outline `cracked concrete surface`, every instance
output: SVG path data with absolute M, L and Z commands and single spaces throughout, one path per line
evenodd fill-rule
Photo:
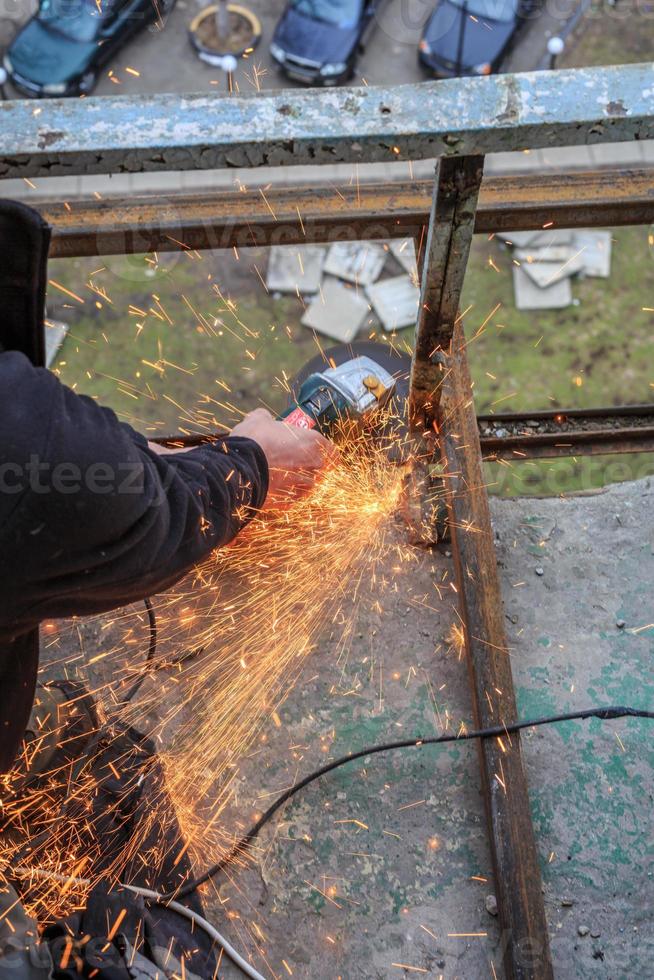
M 262 836 L 259 868 L 244 870 L 220 886 L 221 906 L 209 899 L 211 912 L 240 944 L 255 951 L 247 932 L 255 921 L 263 933 L 267 962 L 254 955 L 265 975 L 287 976 L 282 960 L 301 978 L 387 978 L 417 975 L 401 966 L 420 967 L 428 976 L 472 980 L 492 976 L 491 959 L 500 976 L 497 921 L 486 910 L 486 897 L 493 893 L 475 750 L 463 745 L 384 755 L 328 776 L 287 806 L 275 828 Z M 617 702 L 651 709 L 654 624 L 654 481 L 646 480 L 568 499 L 492 500 L 492 507 L 520 716 L 531 717 Z M 652 851 L 652 730 L 650 722 L 633 720 L 576 722 L 528 732 L 523 741 L 557 979 L 646 977 L 654 958 Z M 451 591 L 446 588 L 440 603 L 432 585 L 452 572 L 447 555 L 421 555 L 382 618 L 359 626 L 350 651 L 350 682 L 333 693 L 337 670 L 326 642 L 285 705 L 282 728 L 244 766 L 244 798 L 263 810 L 270 800 L 255 795 L 279 790 L 326 759 L 363 744 L 427 730 L 448 710 L 455 724 L 470 717 L 465 668 L 446 641 L 454 616 Z M 362 663 L 372 649 L 385 677 L 383 701 Z M 303 758 L 289 768 L 287 745 L 301 744 Z M 237 976 L 227 965 L 224 977 Z
M 232 871 L 204 895 L 209 918 L 268 978 L 293 976 L 302 980 L 382 980 L 418 976 L 473 980 L 501 975 L 499 922 L 488 910 L 494 890 L 474 744 L 462 743 L 370 756 L 337 770 L 300 792 L 264 829 L 250 863 Z M 651 709 L 654 702 L 651 665 L 654 648 L 654 480 L 648 479 L 566 499 L 491 500 L 519 715 L 524 718 L 617 703 Z M 223 816 L 225 831 L 241 834 L 288 786 L 331 759 L 376 743 L 453 730 L 472 721 L 466 667 L 451 639 L 457 618 L 452 563 L 446 548 L 410 551 L 411 561 L 398 565 L 395 554 L 364 591 L 345 647 L 331 625 L 279 711 L 280 726 L 271 723 L 240 765 L 238 795 Z M 653 723 L 632 720 L 576 722 L 525 732 L 523 743 L 556 977 L 565 980 L 646 978 L 654 961 L 654 880 L 652 874 Z M 102 635 L 97 619 L 89 623 L 86 650 L 92 651 Z M 242 976 L 226 962 L 220 971 L 225 980 Z M 73 624 L 71 644 L 76 651 L 81 623 Z M 392 534 L 404 541 L 404 527 L 398 524 Z
M 653 710 L 654 698 L 652 663 L 654 644 L 654 480 L 647 479 L 565 499 L 494 500 L 493 511 L 519 710 L 522 717 L 569 711 L 595 705 L 621 704 Z M 538 731 L 523 740 L 536 835 L 541 858 L 556 977 L 648 977 L 654 957 L 654 901 L 652 809 L 654 751 L 652 722 L 631 719 L 612 722 L 572 722 Z
M 324 777 L 288 804 L 261 837 L 256 867 L 247 868 L 219 886 L 220 905 L 209 898 L 209 908 L 244 946 L 254 951 L 252 936 L 260 928 L 268 964 L 254 956 L 264 975 L 284 976 L 284 959 L 297 978 L 402 977 L 400 963 L 426 970 L 432 975 L 476 976 L 481 963 L 490 976 L 489 958 L 498 941 L 497 920 L 486 912 L 484 902 L 492 888 L 476 752 L 473 743 L 454 745 L 407 750 L 365 758 Z M 465 665 L 447 638 L 456 619 L 452 561 L 444 551 L 414 550 L 413 561 L 398 568 L 395 554 L 379 574 L 392 584 L 384 590 L 372 582 L 361 598 L 345 660 L 338 657 L 338 633 L 325 637 L 279 714 L 283 726 L 266 731 L 266 741 L 241 767 L 240 815 L 265 808 L 275 793 L 330 759 L 378 742 L 440 733 L 445 722 L 455 731 L 472 718 Z M 402 525 L 395 532 L 402 540 L 406 533 Z

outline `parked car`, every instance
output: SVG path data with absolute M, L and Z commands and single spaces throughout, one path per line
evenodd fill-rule
M 11 43 L 3 60 L 4 67 L 16 88 L 29 96 L 40 97 L 76 96 L 90 93 L 95 86 L 100 68 L 135 34 L 154 21 L 168 14 L 176 0 L 42 0 L 38 10 L 22 28 Z
M 380 5 L 380 0 L 289 0 L 276 28 L 270 47 L 271 55 L 289 78 L 313 85 L 335 85 L 352 77 L 355 70 L 357 57 L 374 26 L 375 14 Z
M 435 77 L 453 77 L 467 75 L 486 75 L 499 70 L 501 63 L 514 41 L 532 6 L 531 0 L 438 0 L 437 5 L 424 27 L 419 47 L 419 62 Z

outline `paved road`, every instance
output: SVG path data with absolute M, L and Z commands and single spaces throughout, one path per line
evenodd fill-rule
M 96 90 L 98 95 L 224 90 L 226 83 L 222 73 L 203 64 L 195 57 L 187 37 L 187 26 L 202 4 L 188 0 L 178 0 L 162 32 L 152 28 L 139 35 L 106 68 Z M 231 186 L 240 180 L 246 184 L 320 180 L 349 180 L 353 171 L 351 166 L 311 168 L 286 168 L 271 170 L 138 175 L 107 178 L 54 178 L 39 181 L 35 190 L 20 181 L 5 181 L 1 186 L 2 194 L 17 197 L 90 195 L 94 190 L 104 194 L 161 192 L 210 186 Z M 386 0 L 381 9 L 368 47 L 361 58 L 353 84 L 379 84 L 419 82 L 425 77 L 417 62 L 417 46 L 424 22 L 433 8 L 435 0 Z M 497 154 L 487 159 L 486 172 L 544 169 L 573 166 L 584 167 L 615 163 L 637 165 L 654 162 L 654 146 L 636 143 L 627 145 L 538 151 L 528 154 Z M 260 17 L 265 35 L 252 57 L 240 65 L 234 80 L 241 92 L 294 86 L 278 73 L 269 56 L 268 45 L 285 0 L 248 0 L 248 4 Z M 515 71 L 531 70 L 542 63 L 548 37 L 557 32 L 576 8 L 579 0 L 558 0 L 556 14 L 544 14 L 524 31 L 519 43 L 507 59 L 505 69 Z M 32 0 L 7 0 L 0 10 L 0 45 L 6 45 L 19 24 L 28 18 Z M 407 163 L 360 168 L 359 179 L 408 177 Z M 425 160 L 411 169 L 415 177 L 432 173 L 433 163 Z
M 224 80 L 220 72 L 201 63 L 192 52 L 187 35 L 187 28 L 195 13 L 204 5 L 190 0 L 178 0 L 162 31 L 152 28 L 138 35 L 105 69 L 96 91 L 102 95 L 122 93 L 189 92 L 224 86 Z M 367 48 L 360 60 L 353 84 L 380 84 L 416 82 L 426 77 L 417 62 L 417 47 L 424 23 L 435 5 L 435 0 L 385 0 L 382 4 Z M 259 17 L 263 25 L 263 39 L 251 59 L 243 63 L 237 74 L 237 83 L 241 91 L 287 87 L 295 84 L 280 75 L 270 57 L 268 47 L 276 23 L 285 5 L 285 0 L 248 0 L 248 5 Z M 507 58 L 506 70 L 521 71 L 533 69 L 542 61 L 548 37 L 560 29 L 561 21 L 567 19 L 578 4 L 578 0 L 560 0 L 558 14 L 544 14 L 524 31 L 518 46 Z M 0 44 L 7 44 L 18 24 L 27 19 L 33 6 L 32 0 L 8 0 L 0 10 Z M 138 77 L 124 71 L 128 66 L 140 72 Z

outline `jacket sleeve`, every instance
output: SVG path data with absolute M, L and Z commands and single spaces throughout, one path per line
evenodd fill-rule
M 11 377 L 15 388 L 11 411 L 11 435 L 6 428 L 2 455 L 23 469 L 22 489 L 12 500 L 12 511 L 0 532 L 1 553 L 19 569 L 14 585 L 16 614 L 21 621 L 98 612 L 142 598 L 168 588 L 217 548 L 231 541 L 266 499 L 269 471 L 263 450 L 251 440 L 231 437 L 181 454 L 159 455 L 150 450 L 145 438 L 117 419 L 113 411 L 71 391 L 47 371 L 33 368 L 22 355 L 1 355 L 20 361 Z

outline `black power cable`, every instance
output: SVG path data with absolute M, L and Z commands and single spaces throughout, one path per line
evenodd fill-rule
M 149 645 L 146 657 L 139 671 L 139 676 L 122 698 L 122 702 L 125 704 L 131 701 L 139 691 L 147 676 L 155 671 L 166 670 L 183 664 L 201 655 L 204 651 L 204 647 L 199 647 L 172 659 L 156 664 L 155 660 L 158 638 L 158 630 L 156 616 L 153 604 L 149 597 L 143 600 L 148 615 Z
M 654 719 L 654 712 L 625 706 L 606 706 L 549 716 L 460 733 L 377 744 L 339 758 L 312 772 L 282 794 L 264 813 L 246 834 L 238 841 L 227 855 L 197 878 L 163 898 L 169 900 L 177 900 L 193 893 L 202 885 L 219 874 L 252 843 L 260 831 L 279 809 L 295 795 L 316 780 L 347 763 L 375 754 L 406 748 L 419 748 L 425 745 L 441 744 L 508 735 L 527 729 L 572 720 L 583 720 L 595 717 L 601 720 L 609 720 L 625 717 Z M 141 675 L 127 693 L 124 700 L 128 702 L 135 696 L 149 672 L 153 670 L 157 644 L 157 622 L 151 599 L 145 599 L 144 603 L 148 614 L 149 624 L 149 647 Z M 181 663 L 203 652 L 199 650 L 177 659 L 174 663 Z
M 143 601 L 147 611 L 149 628 L 149 645 L 147 654 L 143 665 L 141 674 L 124 696 L 123 701 L 127 702 L 131 701 L 140 689 L 153 665 L 157 644 L 157 622 L 153 604 L 150 598 L 145 598 Z
M 171 893 L 157 897 L 159 903 L 175 902 L 193 893 L 203 884 L 215 877 L 248 848 L 259 832 L 280 808 L 301 790 L 324 775 L 346 764 L 371 755 L 406 748 L 419 748 L 425 745 L 442 744 L 477 739 L 507 736 L 525 729 L 572 720 L 582 720 L 595 717 L 601 720 L 609 720 L 624 717 L 654 719 L 654 712 L 625 706 L 608 706 L 587 709 L 465 732 L 425 738 L 419 737 L 395 742 L 381 743 L 341 757 L 312 772 L 282 794 L 243 837 L 237 843 L 225 857 L 212 866 L 199 877 Z M 151 600 L 147 597 L 144 601 L 149 623 L 149 646 L 141 674 L 124 697 L 125 702 L 131 701 L 138 692 L 149 673 L 156 668 L 154 662 L 157 645 L 157 625 L 155 611 Z M 200 648 L 161 666 L 165 667 L 183 663 L 204 651 Z M 63 807 L 58 822 L 66 814 Z M 91 743 L 94 748 L 99 734 Z M 87 759 L 90 753 L 85 752 L 83 759 Z M 181 914 L 181 907 L 173 910 Z
M 623 706 L 607 706 L 517 722 L 458 734 L 443 735 L 438 737 L 417 738 L 375 745 L 339 758 L 312 772 L 281 795 L 224 858 L 211 867 L 199 877 L 165 897 L 171 900 L 177 900 L 193 893 L 199 887 L 220 873 L 240 854 L 245 851 L 262 828 L 283 805 L 301 790 L 324 775 L 350 762 L 375 754 L 405 748 L 419 748 L 425 745 L 440 744 L 483 738 L 507 736 L 525 729 L 572 720 L 588 719 L 594 717 L 604 720 L 616 719 L 624 716 L 654 719 L 654 712 Z

